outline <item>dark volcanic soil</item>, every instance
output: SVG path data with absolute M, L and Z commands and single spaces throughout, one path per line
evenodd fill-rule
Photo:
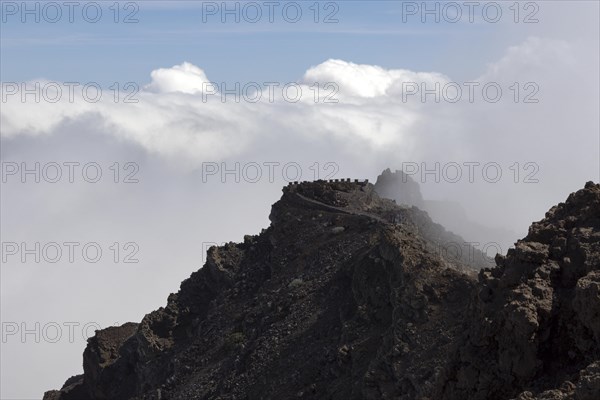
M 378 197 L 371 184 L 314 182 L 284 187 L 282 199 L 272 206 L 270 227 L 257 236 L 246 236 L 243 243 L 210 248 L 206 265 L 183 282 L 178 293 L 170 295 L 166 306 L 145 316 L 139 325 L 132 323 L 99 331 L 90 339 L 83 355 L 84 374 L 69 379 L 60 391 L 47 391 L 43 400 L 258 399 L 459 399 L 600 399 L 600 185 L 591 183 L 548 212 L 545 219 L 532 225 L 528 235 L 494 265 L 483 254 L 472 248 L 455 255 L 445 251 L 448 243 L 463 243 L 462 239 L 431 222 L 426 213 Z

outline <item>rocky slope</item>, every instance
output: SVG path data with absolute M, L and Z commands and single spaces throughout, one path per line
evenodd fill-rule
M 528 235 L 492 269 L 485 255 L 469 247 L 458 253 L 448 252 L 448 243 L 463 243 L 462 239 L 433 223 L 422 210 L 400 206 L 379 197 L 371 184 L 321 181 L 288 186 L 272 209 L 270 227 L 257 236 L 247 236 L 243 243 L 210 248 L 205 266 L 182 283 L 179 292 L 169 296 L 166 306 L 145 316 L 141 322 L 98 331 L 84 351 L 84 375 L 70 378 L 61 390 L 46 392 L 44 400 L 141 399 L 423 399 L 600 399 L 600 294 L 600 185 L 591 184 L 548 212 L 545 219 L 532 225 Z
M 570 195 L 567 201 L 549 210 L 543 220 L 532 224 L 526 237 L 516 243 L 516 249 L 510 249 L 506 257 L 496 256 L 497 267 L 480 271 L 477 290 L 469 307 L 469 315 L 465 324 L 465 333 L 461 338 L 442 379 L 437 397 L 452 399 L 463 398 L 474 399 L 509 398 L 518 394 L 518 399 L 568 399 L 587 400 L 600 399 L 600 186 L 589 182 L 584 189 Z
M 477 242 L 482 250 L 487 246 L 492 250 L 496 248 L 498 252 L 505 253 L 520 236 L 511 230 L 486 225 L 484 221 L 475 221 L 471 219 L 461 204 L 455 201 L 424 199 L 418 183 L 409 175 L 400 170 L 393 172 L 389 169 L 385 169 L 377 178 L 375 185 L 375 191 L 382 197 L 392 199 L 402 205 L 415 206 L 422 210 L 426 211 L 433 221 L 442 225 L 447 229 L 459 235 L 471 243 Z

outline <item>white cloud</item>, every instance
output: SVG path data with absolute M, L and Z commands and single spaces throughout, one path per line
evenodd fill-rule
M 312 67 L 304 74 L 304 81 L 308 83 L 317 82 L 321 83 L 330 82 L 336 82 L 339 86 L 342 94 L 354 97 L 373 98 L 388 95 L 393 88 L 395 94 L 401 94 L 401 82 L 413 82 L 419 84 L 423 82 L 445 82 L 450 80 L 442 74 L 436 73 L 415 72 L 402 69 L 393 69 L 387 70 L 379 66 L 358 64 L 335 59 L 330 59 L 323 63 Z
M 203 84 L 210 81 L 201 68 L 188 63 L 151 71 L 151 82 L 136 95 L 139 103 L 113 103 L 112 92 L 106 93 L 97 104 L 86 103 L 79 94 L 74 102 L 66 102 L 66 96 L 57 104 L 21 102 L 18 96 L 11 96 L 2 108 L 3 138 L 19 135 L 51 135 L 61 132 L 65 124 L 85 118 L 92 119 L 105 134 L 137 145 L 178 165 L 196 168 L 205 160 L 215 161 L 247 157 L 266 147 L 271 148 L 273 157 L 292 143 L 297 151 L 310 153 L 315 146 L 328 148 L 333 156 L 353 161 L 369 152 L 379 161 L 395 162 L 427 160 L 536 161 L 552 161 L 553 141 L 564 137 L 564 130 L 577 128 L 579 140 L 570 146 L 585 151 L 594 146 L 593 127 L 593 82 L 598 80 L 586 70 L 589 54 L 564 41 L 532 37 L 506 51 L 505 55 L 472 80 L 481 83 L 494 82 L 500 84 L 504 93 L 499 103 L 483 102 L 480 85 L 475 91 L 475 102 L 468 101 L 465 87 L 459 102 L 434 101 L 434 96 L 428 94 L 423 103 L 420 93 L 407 96 L 405 84 L 416 84 L 420 91 L 453 82 L 451 78 L 439 72 L 422 72 L 360 64 L 334 59 L 309 68 L 299 83 L 302 90 L 302 100 L 294 103 L 283 100 L 281 92 L 282 85 L 276 88 L 273 102 L 269 101 L 266 87 L 260 101 L 253 103 L 242 100 L 237 104 L 230 95 L 224 103 L 219 93 L 202 94 Z M 312 84 L 334 82 L 339 86 L 338 103 L 322 103 L 328 91 L 321 89 L 316 104 Z M 522 104 L 523 97 L 531 92 L 524 84 L 533 81 L 538 85 L 538 104 Z M 581 175 L 593 156 L 589 154 L 579 158 L 576 168 Z M 519 103 L 513 103 L 513 82 L 520 82 Z M 568 77 L 587 75 L 587 79 L 574 86 Z M 579 117 L 572 121 L 560 112 L 567 109 Z M 565 102 L 561 95 L 565 90 L 573 101 Z
M 188 62 L 185 62 L 180 65 L 176 65 L 170 68 L 160 68 L 151 72 L 152 82 L 146 87 L 147 90 L 161 93 L 178 92 L 191 94 L 196 93 L 201 93 L 205 90 L 205 86 L 209 81 L 202 69 Z

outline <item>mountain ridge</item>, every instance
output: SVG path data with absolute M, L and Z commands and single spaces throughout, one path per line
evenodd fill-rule
M 547 213 L 547 218 L 532 225 L 529 234 L 504 256 L 496 256 L 497 267 L 492 268 L 486 255 L 475 249 L 454 257 L 438 249 L 446 243 L 463 240 L 432 221 L 426 212 L 381 198 L 370 183 L 316 181 L 285 186 L 280 200 L 273 205 L 269 218 L 272 224 L 258 235 L 245 237 L 242 243 L 209 248 L 206 264 L 182 283 L 179 292 L 169 296 L 166 306 L 147 314 L 139 324 L 130 323 L 96 332 L 84 350 L 84 374 L 69 379 L 60 391 L 47 391 L 43 400 L 257 399 L 283 398 L 362 399 L 533 399 L 538 392 L 555 390 L 559 398 L 588 399 L 580 393 L 600 394 L 600 374 L 597 370 L 599 329 L 596 304 L 600 250 L 600 185 L 590 183 Z M 561 375 L 553 369 L 546 335 L 553 341 L 568 343 L 555 353 L 572 366 L 573 373 Z M 539 340 L 526 340 L 505 327 L 511 325 L 515 332 L 541 335 Z M 565 328 L 565 320 L 576 315 L 575 333 Z M 567 307 L 561 297 L 572 294 L 574 299 Z M 552 379 L 571 383 L 555 388 Z M 565 283 L 570 294 L 554 289 Z M 510 344 L 521 350 L 519 354 L 510 351 Z M 495 351 L 502 357 L 487 361 Z

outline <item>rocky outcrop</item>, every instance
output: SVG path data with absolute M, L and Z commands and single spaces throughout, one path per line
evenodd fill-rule
M 431 221 L 425 212 L 380 198 L 370 184 L 321 181 L 288 186 L 270 212 L 271 225 L 256 236 L 246 236 L 243 243 L 210 248 L 205 266 L 182 283 L 179 292 L 169 296 L 166 306 L 145 316 L 141 322 L 96 332 L 84 352 L 84 375 L 69 379 L 60 391 L 46 392 L 45 400 L 286 399 L 495 399 L 598 398 L 599 390 L 598 298 L 600 185 L 590 184 L 550 211 L 506 257 L 498 256 L 493 269 L 483 255 L 470 247 L 461 255 L 438 250 L 449 242 L 463 240 Z
M 400 205 L 414 206 L 423 209 L 424 201 L 418 183 L 413 180 L 409 175 L 400 170 L 393 172 L 388 168 L 379 175 L 374 186 L 376 192 L 382 197 L 395 200 Z
M 589 182 L 585 188 L 569 196 L 566 202 L 552 208 L 543 220 L 532 225 L 527 236 L 516 244 L 516 248 L 509 250 L 506 257 L 498 256 L 496 268 L 482 270 L 479 275 L 478 291 L 470 307 L 470 315 L 465 324 L 466 333 L 459 343 L 443 378 L 438 396 L 443 399 L 504 399 L 519 395 L 521 399 L 532 398 L 536 392 L 544 399 L 561 398 L 577 399 L 598 398 L 597 364 L 600 359 L 599 323 L 600 301 L 599 293 L 600 255 L 600 186 Z M 588 397 L 587 392 L 593 393 L 594 397 Z
M 44 400 L 79 400 L 87 398 L 109 398 L 113 395 L 112 388 L 130 385 L 133 381 L 129 368 L 120 361 L 125 358 L 122 350 L 126 348 L 123 344 L 133 336 L 139 325 L 135 323 L 127 323 L 117 327 L 111 327 L 97 331 L 95 336 L 90 338 L 83 355 L 83 364 L 84 374 L 72 377 L 67 380 L 60 391 L 52 391 L 45 393 Z

